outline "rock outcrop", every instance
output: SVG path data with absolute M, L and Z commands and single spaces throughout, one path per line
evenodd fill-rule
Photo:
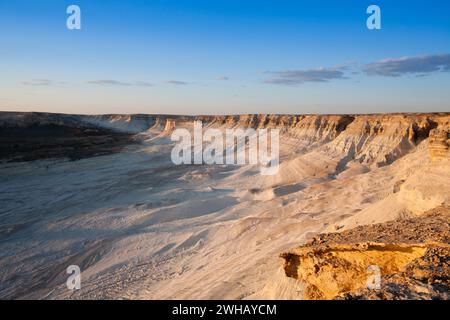
M 286 252 L 281 255 L 285 260 L 284 268 L 286 276 L 297 279 L 305 284 L 304 299 L 448 299 L 450 290 L 450 207 L 439 207 L 419 217 L 360 227 L 339 233 L 322 234 L 303 246 Z
M 430 157 L 433 162 L 437 162 L 443 160 L 450 159 L 450 131 L 443 129 L 434 129 L 430 131 L 429 140 L 429 151 Z

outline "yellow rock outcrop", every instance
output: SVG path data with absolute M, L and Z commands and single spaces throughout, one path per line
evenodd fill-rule
M 443 129 L 434 129 L 430 131 L 429 140 L 429 149 L 430 159 L 434 162 L 446 159 L 450 159 L 450 135 L 448 130 Z
M 304 295 L 304 299 L 332 299 L 345 292 L 353 292 L 365 288 L 371 277 L 371 266 L 376 266 L 384 276 L 404 271 L 406 266 L 414 260 L 424 255 L 427 249 L 424 245 L 394 245 L 379 243 L 366 243 L 351 245 L 337 245 L 295 249 L 282 255 L 285 259 L 285 267 L 286 275 L 307 283 Z
M 448 299 L 447 293 L 450 283 L 450 263 L 448 259 L 450 251 L 450 206 L 440 206 L 423 214 L 422 216 L 379 224 L 362 226 L 339 233 L 321 234 L 305 245 L 280 254 L 284 261 L 284 270 L 287 277 L 295 279 L 304 286 L 302 298 L 312 300 L 335 299 Z M 375 272 L 378 272 L 378 288 L 372 287 Z

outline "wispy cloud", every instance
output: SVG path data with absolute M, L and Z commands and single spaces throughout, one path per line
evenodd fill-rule
M 323 68 L 301 70 L 268 71 L 264 73 L 272 75 L 269 79 L 264 80 L 264 83 L 293 86 L 309 82 L 328 82 L 333 80 L 348 79 L 350 76 L 362 74 L 373 76 L 399 77 L 405 75 L 412 75 L 418 78 L 425 77 L 433 73 L 442 72 L 450 72 L 450 54 L 443 54 L 439 55 L 427 55 L 411 57 L 405 57 L 394 59 L 386 59 L 361 66 L 355 63 L 337 66 L 332 68 Z
M 106 79 L 108 80 L 94 80 L 86 81 L 86 83 L 90 84 L 106 86 L 104 85 L 126 86 L 131 86 L 131 83 L 119 81 L 117 80 Z
M 220 76 L 216 78 L 216 80 L 221 81 L 226 81 L 230 79 L 229 77 L 225 76 Z
M 134 85 L 139 86 L 148 87 L 152 87 L 153 85 L 154 84 L 144 81 L 136 81 L 135 80 Z
M 29 81 L 22 81 L 23 86 L 24 85 L 31 86 L 50 86 L 52 85 L 52 81 L 48 79 L 33 79 Z
M 175 80 L 170 80 L 165 82 L 168 84 L 175 85 L 186 85 L 189 83 L 187 82 Z
M 86 81 L 86 83 L 95 85 L 104 86 L 136 86 L 147 87 L 151 87 L 154 85 L 149 82 L 143 81 L 126 82 L 110 79 L 106 79 L 102 80 L 94 80 Z
M 268 79 L 264 80 L 264 82 L 269 84 L 290 85 L 297 85 L 302 84 L 306 82 L 328 82 L 332 80 L 342 79 L 346 79 L 345 73 L 346 67 L 325 68 L 321 68 L 305 70 L 292 70 L 274 71 L 270 71 L 264 72 L 273 76 Z
M 444 54 L 440 55 L 428 55 L 412 57 L 404 57 L 396 59 L 387 59 L 372 63 L 364 66 L 363 71 L 368 75 L 374 75 L 392 77 L 398 77 L 404 75 L 410 74 L 424 76 L 431 73 L 437 72 L 450 71 L 450 54 Z

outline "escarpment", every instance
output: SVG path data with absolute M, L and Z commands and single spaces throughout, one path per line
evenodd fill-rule
M 450 117 L 448 113 L 425 114 L 346 115 L 251 115 L 195 116 L 159 115 L 76 115 L 16 112 L 0 112 L 0 138 L 11 145 L 19 145 L 24 142 L 11 141 L 14 131 L 20 130 L 21 134 L 46 127 L 49 133 L 54 126 L 67 128 L 69 132 L 102 132 L 109 137 L 114 133 L 129 137 L 133 135 L 150 131 L 154 133 L 169 136 L 174 129 L 182 127 L 191 128 L 194 121 L 202 121 L 204 128 L 214 128 L 225 129 L 230 128 L 279 129 L 282 139 L 286 137 L 292 140 L 296 147 L 297 152 L 308 152 L 314 149 L 322 150 L 336 159 L 340 160 L 343 167 L 349 161 L 355 161 L 367 165 L 381 166 L 388 165 L 411 151 L 424 140 L 429 140 L 430 156 L 434 161 L 448 158 L 449 151 L 448 134 Z M 8 158 L 10 147 L 3 150 L 2 158 Z M 66 141 L 58 141 L 58 145 L 64 145 Z M 59 131 L 54 131 L 56 137 Z
M 329 148 L 338 153 L 346 153 L 350 159 L 355 160 L 364 164 L 380 166 L 388 165 L 409 152 L 422 141 L 428 138 L 429 132 L 448 119 L 445 115 L 441 116 L 413 115 L 373 115 L 358 117 L 350 124 L 342 134 L 338 136 Z

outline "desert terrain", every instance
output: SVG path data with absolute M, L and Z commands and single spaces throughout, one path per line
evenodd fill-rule
M 336 299 L 448 299 L 449 279 L 450 136 L 450 113 L 351 115 L 251 115 L 229 116 L 109 115 L 94 116 L 38 113 L 0 112 L 0 299 Z M 280 130 L 280 166 L 277 175 L 263 176 L 255 165 L 173 165 L 170 155 L 174 144 L 170 137 L 175 128 L 191 129 L 195 120 L 203 122 L 205 129 L 252 128 L 276 128 Z M 375 293 L 364 288 L 365 270 L 371 264 L 379 264 L 382 272 L 382 288 Z M 82 272 L 81 289 L 72 291 L 66 288 L 66 267 L 77 264 Z M 352 281 L 341 275 L 353 273 Z

